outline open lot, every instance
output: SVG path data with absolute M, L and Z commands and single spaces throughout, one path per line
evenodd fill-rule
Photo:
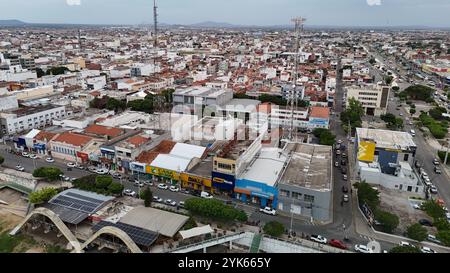
M 399 218 L 399 225 L 396 232 L 400 235 L 404 232 L 409 225 L 417 223 L 421 219 L 430 219 L 423 210 L 416 209 L 412 206 L 415 204 L 420 204 L 423 200 L 417 200 L 411 199 L 411 197 L 424 198 L 424 196 L 407 192 L 401 192 L 377 186 L 380 193 L 380 201 L 381 199 L 380 209 L 396 214 Z

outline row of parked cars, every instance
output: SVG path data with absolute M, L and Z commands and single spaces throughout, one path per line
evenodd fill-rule
M 419 248 L 422 253 L 437 253 L 436 251 L 428 247 L 422 246 Z M 417 248 L 419 247 L 408 242 L 402 241 L 401 241 L 399 245 L 401 246 L 405 246 Z
M 311 235 L 309 240 L 322 244 L 327 244 L 334 247 L 341 249 L 346 250 L 349 248 L 345 243 L 341 241 L 336 239 L 332 239 L 328 241 L 326 238 L 320 235 Z M 372 249 L 368 248 L 366 245 L 358 244 L 354 246 L 354 250 L 357 252 L 362 253 L 373 253 Z
M 433 194 L 437 194 L 438 192 L 437 188 L 432 183 L 430 178 L 428 174 L 424 169 L 421 164 L 417 161 L 416 161 L 415 165 L 418 170 L 418 171 L 423 182 L 430 191 Z M 435 173 L 440 174 L 441 172 L 440 166 L 439 168 L 440 163 L 438 159 L 434 159 L 433 162 L 434 166 L 435 164 L 435 170 L 434 168 Z

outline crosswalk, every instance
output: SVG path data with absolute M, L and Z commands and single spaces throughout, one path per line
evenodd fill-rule
M 375 241 L 373 238 L 363 235 L 360 234 L 359 237 L 361 237 L 361 238 L 366 240 L 369 241 Z

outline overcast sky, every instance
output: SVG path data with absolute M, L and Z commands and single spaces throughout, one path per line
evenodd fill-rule
M 397 26 L 416 25 L 446 27 L 450 27 L 450 0 L 158 0 L 160 22 L 172 24 L 191 24 L 205 21 L 226 22 L 235 24 L 258 25 L 279 25 L 290 24 L 291 17 L 302 16 L 308 18 L 307 25 L 366 26 Z M 71 23 L 104 24 L 136 24 L 152 22 L 153 14 L 152 10 L 153 0 L 0 0 L 1 14 L 0 19 L 16 19 L 33 23 Z

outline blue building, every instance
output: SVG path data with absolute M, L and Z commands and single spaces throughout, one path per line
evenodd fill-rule
M 276 209 L 278 205 L 278 194 L 277 183 L 285 168 L 287 159 L 287 155 L 277 148 L 263 148 L 260 153 L 241 176 L 236 181 L 234 190 L 236 198 L 244 202 L 260 205 L 262 207 L 268 206 Z

